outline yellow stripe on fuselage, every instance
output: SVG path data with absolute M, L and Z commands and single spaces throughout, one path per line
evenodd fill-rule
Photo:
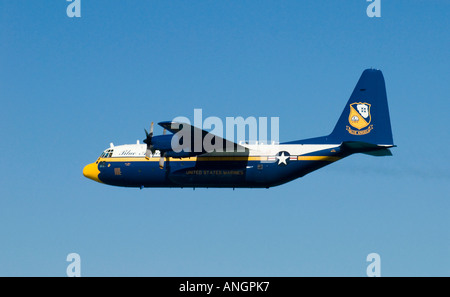
M 298 160 L 301 161 L 326 161 L 333 162 L 337 161 L 341 159 L 341 157 L 325 156 L 298 156 Z
M 266 161 L 267 159 L 267 157 L 255 156 L 242 156 L 230 157 L 225 156 L 221 157 L 197 157 L 197 160 L 200 161 Z

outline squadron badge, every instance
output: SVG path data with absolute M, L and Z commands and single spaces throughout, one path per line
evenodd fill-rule
M 358 102 L 350 104 L 350 111 L 348 120 L 350 125 L 345 128 L 350 134 L 355 135 L 364 135 L 370 133 L 373 129 L 373 125 L 370 125 L 371 121 L 371 114 L 370 112 L 371 104 L 363 102 Z M 358 129 L 356 130 L 352 129 L 352 127 Z

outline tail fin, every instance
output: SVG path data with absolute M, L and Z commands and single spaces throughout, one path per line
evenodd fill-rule
M 350 142 L 360 142 L 384 146 L 393 146 L 393 140 L 385 84 L 384 78 L 381 70 L 367 69 L 362 74 L 333 131 L 327 138 L 330 141 L 335 143 Z

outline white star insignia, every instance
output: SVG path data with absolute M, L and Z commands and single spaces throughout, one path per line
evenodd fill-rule
M 279 162 L 278 161 L 278 165 L 284 164 L 287 165 L 287 164 L 286 160 L 289 159 L 289 156 L 285 156 L 284 151 L 280 156 L 276 156 L 276 158 L 277 158 Z

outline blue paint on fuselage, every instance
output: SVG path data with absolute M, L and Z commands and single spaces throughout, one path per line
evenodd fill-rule
M 302 161 L 298 160 L 287 161 L 287 165 L 281 164 L 277 161 L 205 161 L 165 161 L 163 170 L 159 168 L 159 162 L 151 161 L 134 161 L 118 162 L 111 160 L 111 162 L 105 161 L 100 162 L 98 178 L 105 184 L 127 187 L 199 187 L 268 188 L 286 183 L 332 163 L 331 161 L 311 160 Z M 343 158 L 348 155 L 339 152 L 332 154 L 328 152 L 328 156 Z M 320 154 L 324 156 L 323 152 L 315 152 L 310 156 Z

